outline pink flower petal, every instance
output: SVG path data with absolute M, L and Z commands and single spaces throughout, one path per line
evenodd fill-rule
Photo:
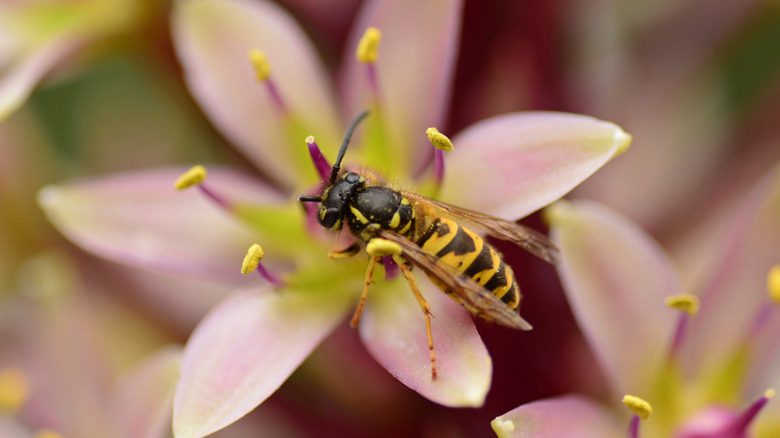
M 449 101 L 459 40 L 462 5 L 462 0 L 443 0 L 429 1 L 422 4 L 414 0 L 375 0 L 366 3 L 356 19 L 356 23 L 345 47 L 341 88 L 348 114 L 356 114 L 367 107 L 370 89 L 366 80 L 366 66 L 355 59 L 355 52 L 359 39 L 368 27 L 373 26 L 380 29 L 382 36 L 376 63 L 384 121 L 387 125 L 386 130 L 394 156 L 403 160 L 408 169 L 420 168 L 422 157 L 432 157 L 433 149 L 426 138 L 425 129 L 434 126 L 444 129 L 446 110 Z M 367 163 L 373 166 L 379 166 L 385 163 Z
M 586 398 L 576 395 L 568 395 L 534 402 L 521 406 L 493 420 L 491 426 L 499 438 L 557 438 L 561 437 L 576 438 L 598 438 L 625 437 L 628 423 L 624 425 L 604 407 Z
M 243 290 L 229 297 L 206 317 L 195 331 L 186 346 L 181 368 L 181 379 L 175 392 L 173 432 L 177 438 L 189 438 L 202 437 L 222 428 L 242 417 L 262 402 L 278 388 L 344 316 L 346 301 L 288 290 L 282 292 L 250 290 Z
M 335 157 L 341 135 L 337 109 L 327 76 L 306 36 L 290 16 L 272 2 L 236 0 L 179 0 L 174 3 L 172 23 L 174 42 L 191 90 L 211 119 L 256 165 L 282 183 L 292 186 L 301 182 L 299 171 L 313 172 L 304 140 L 307 135 L 314 135 L 329 157 Z M 280 119 L 264 84 L 258 83 L 248 56 L 250 49 L 262 49 L 271 64 L 271 78 L 290 112 L 303 126 L 292 134 Z
M 55 40 L 41 47 L 37 50 L 32 51 L 16 61 L 12 66 L 6 68 L 0 78 L 0 120 L 5 119 L 23 104 L 36 85 L 40 82 L 47 73 L 82 44 L 81 39 L 63 37 Z
M 34 434 L 30 431 L 25 429 L 10 418 L 8 418 L 5 416 L 0 416 L 0 436 L 7 438 L 33 438 Z
M 558 269 L 566 294 L 578 323 L 594 351 L 615 391 L 626 392 L 641 392 L 656 367 L 667 359 L 678 314 L 665 305 L 664 297 L 681 292 L 673 265 L 658 244 L 633 223 L 604 207 L 592 202 L 579 201 L 572 203 L 560 203 L 550 207 L 551 236 L 561 251 L 562 261 Z
M 453 139 L 455 150 L 445 155 L 446 168 L 440 199 L 446 202 L 510 219 L 521 218 L 563 196 L 608 161 L 628 147 L 631 137 L 616 125 L 586 116 L 562 113 L 531 112 L 502 115 L 475 124 Z
M 181 351 L 180 347 L 168 347 L 150 356 L 123 378 L 117 388 L 114 403 L 111 407 L 111 412 L 116 431 L 128 438 L 154 438 L 167 436 L 170 426 L 174 388 L 179 376 L 179 366 Z
M 478 407 L 483 404 L 491 382 L 492 366 L 490 357 L 476 330 L 468 312 L 431 284 L 421 273 L 416 278 L 432 312 L 432 332 L 438 372 L 438 380 L 432 381 L 426 326 L 422 311 L 403 278 L 396 280 L 391 287 L 374 287 L 369 292 L 366 307 L 359 323 L 360 335 L 372 355 L 394 376 L 407 386 L 436 403 L 454 407 Z
M 45 187 L 39 194 L 39 202 L 53 224 L 77 244 L 98 255 L 121 262 L 154 270 L 237 282 L 241 281 L 240 264 L 248 246 L 262 237 L 252 233 L 205 198 L 194 188 L 181 192 L 174 190 L 173 183 L 187 168 L 177 168 L 152 171 L 93 179 L 60 186 Z M 209 169 L 208 185 L 237 198 L 255 202 L 280 203 L 285 199 L 259 181 L 228 170 Z
M 762 306 L 770 306 L 767 291 L 767 275 L 773 265 L 780 263 L 780 166 L 776 166 L 734 205 L 727 206 L 721 214 L 728 218 L 726 228 L 715 229 L 708 237 L 717 245 L 708 261 L 706 280 L 701 286 L 701 312 L 692 320 L 689 347 L 685 352 L 688 363 L 697 369 L 721 362 L 747 341 L 753 346 L 756 357 L 748 377 L 748 390 L 760 393 L 768 387 L 775 387 L 780 379 L 780 372 L 777 367 L 780 362 L 780 314 L 776 307 L 764 327 L 754 332 L 754 324 Z

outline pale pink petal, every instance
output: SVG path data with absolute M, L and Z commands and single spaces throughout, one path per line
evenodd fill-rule
M 77 244 L 98 255 L 117 261 L 158 271 L 241 282 L 240 265 L 248 247 L 257 241 L 263 243 L 261 234 L 250 232 L 247 228 L 207 199 L 195 187 L 179 193 L 172 185 L 187 168 L 174 168 L 92 179 L 65 185 L 45 187 L 39 194 L 39 202 L 50 220 L 60 231 Z M 207 184 L 216 190 L 249 202 L 279 204 L 286 201 L 282 196 L 252 177 L 228 170 L 210 169 Z
M 306 36 L 290 16 L 272 2 L 239 0 L 176 0 L 174 4 L 172 23 L 174 42 L 190 88 L 208 115 L 248 158 L 277 180 L 291 187 L 301 183 L 300 172 L 310 172 L 314 181 L 314 173 L 308 158 L 304 137 L 314 135 L 329 157 L 334 157 L 340 141 L 341 128 L 332 88 L 322 65 Z M 302 126 L 293 133 L 280 118 L 264 84 L 258 83 L 248 56 L 250 49 L 261 49 L 271 63 L 271 77 L 289 111 Z
M 222 428 L 242 417 L 262 402 L 278 388 L 343 317 L 347 307 L 347 301 L 295 291 L 245 290 L 238 292 L 227 299 L 203 320 L 187 343 L 181 367 L 181 379 L 176 390 L 174 405 L 174 433 L 177 438 L 202 437 Z
M 415 0 L 375 0 L 366 3 L 359 14 L 354 27 L 345 47 L 341 88 L 348 114 L 356 114 L 367 107 L 370 90 L 366 78 L 366 66 L 356 60 L 355 53 L 359 39 L 368 27 L 373 26 L 381 30 L 382 36 L 376 63 L 383 115 L 393 154 L 403 160 L 410 160 L 408 168 L 416 170 L 421 167 L 423 157 L 432 157 L 433 149 L 427 139 L 425 131 L 428 127 L 435 126 L 443 130 L 448 106 L 460 36 L 462 0 L 437 0 L 421 3 Z M 367 163 L 377 167 L 383 163 Z
M 63 37 L 54 40 L 36 50 L 31 51 L 15 61 L 12 65 L 5 68 L 0 77 L 0 122 L 7 117 L 22 105 L 35 87 L 47 73 L 82 44 L 80 39 Z
M 478 407 L 483 404 L 490 385 L 492 370 L 491 359 L 475 328 L 469 313 L 418 274 L 417 280 L 432 312 L 432 333 L 439 377 L 432 381 L 426 326 L 423 313 L 403 278 L 395 280 L 391 287 L 376 287 L 369 291 L 366 307 L 359 324 L 360 334 L 370 353 L 394 376 L 407 386 L 436 403 L 454 407 Z
M 0 436 L 4 438 L 33 438 L 34 434 L 17 423 L 10 418 L 8 418 L 5 416 L 0 416 Z
M 529 112 L 502 115 L 477 123 L 452 139 L 456 150 L 445 155 L 446 168 L 440 199 L 446 202 L 510 219 L 521 218 L 563 196 L 611 159 L 628 147 L 631 139 L 619 126 L 587 116 L 564 113 Z
M 678 313 L 668 308 L 663 301 L 666 296 L 679 293 L 680 287 L 674 268 L 666 255 L 656 242 L 633 223 L 604 207 L 592 202 L 579 201 L 571 203 L 563 202 L 550 207 L 551 235 L 562 255 L 558 271 L 568 299 L 579 325 L 601 364 L 613 390 L 621 395 L 627 392 L 641 393 L 657 366 L 668 358 Z
M 729 218 L 727 227 L 716 230 L 708 237 L 719 246 L 712 251 L 706 279 L 701 285 L 701 312 L 692 320 L 689 347 L 685 352 L 689 364 L 699 369 L 723 360 L 744 342 L 749 341 L 754 347 L 756 358 L 748 380 L 748 389 L 759 393 L 768 387 L 777 385 L 780 380 L 780 373 L 776 365 L 780 362 L 780 331 L 780 314 L 776 307 L 762 329 L 757 330 L 753 327 L 763 306 L 770 306 L 767 291 L 767 275 L 773 265 L 780 263 L 780 166 L 775 166 L 751 191 L 734 205 L 728 205 L 721 214 Z
M 129 438 L 155 438 L 168 436 L 172 412 L 173 393 L 179 376 L 179 365 L 181 353 L 181 348 L 174 346 L 163 349 L 147 358 L 139 365 L 132 370 L 121 380 L 116 389 L 114 402 L 111 407 L 111 415 L 115 429 L 122 436 Z
M 600 438 L 625 437 L 629 422 L 622 424 L 609 410 L 585 397 L 574 395 L 569 395 L 538 401 L 524 405 L 494 419 L 490 424 L 499 438 Z

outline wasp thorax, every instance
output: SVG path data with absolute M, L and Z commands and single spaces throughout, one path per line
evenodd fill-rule
M 357 191 L 365 185 L 365 180 L 357 174 L 353 172 L 348 172 L 340 178 L 329 188 L 323 194 L 319 209 L 318 216 L 319 223 L 326 228 L 339 230 L 343 224 L 342 219 L 346 213 L 350 203 Z

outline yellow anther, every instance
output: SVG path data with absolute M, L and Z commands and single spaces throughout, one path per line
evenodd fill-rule
M 362 36 L 358 44 L 356 52 L 357 60 L 363 63 L 371 63 L 375 61 L 377 57 L 379 44 L 381 39 L 381 31 L 377 28 L 373 27 L 369 27 Z
M 183 190 L 199 184 L 203 182 L 206 178 L 207 173 L 205 167 L 200 165 L 196 165 L 190 169 L 178 178 L 173 186 L 178 190 Z
M 764 394 L 764 398 L 768 399 L 772 399 L 775 395 L 775 390 L 772 388 L 770 388 L 766 390 Z
M 263 82 L 267 80 L 270 75 L 271 71 L 271 67 L 267 57 L 261 50 L 257 49 L 250 49 L 248 56 L 251 63 L 254 68 L 257 80 Z
M 402 248 L 398 244 L 384 239 L 378 238 L 374 238 L 369 241 L 366 247 L 366 251 L 370 256 L 374 257 L 381 256 L 385 256 L 400 255 L 402 252 Z
M 775 303 L 780 304 L 780 264 L 772 267 L 769 272 L 767 278 L 767 286 L 768 292 L 770 297 Z
M 684 294 L 678 294 L 666 297 L 665 302 L 667 306 L 673 309 L 687 313 L 691 315 L 695 315 L 699 312 L 700 303 L 699 298 L 695 295 L 683 293 Z
M 433 146 L 446 152 L 450 152 L 454 150 L 454 147 L 452 143 L 449 138 L 442 134 L 434 127 L 430 127 L 425 131 L 428 137 Z
M 6 412 L 15 413 L 26 403 L 29 395 L 29 383 L 26 374 L 21 369 L 15 368 L 11 368 L 0 371 L 0 411 Z
M 264 255 L 263 249 L 257 244 L 253 244 L 248 250 L 243 262 L 241 270 L 242 274 L 246 275 L 257 269 L 260 262 Z
M 642 419 L 646 421 L 652 412 L 652 408 L 649 402 L 636 396 L 630 395 L 625 395 L 621 401 L 634 413 Z
M 52 430 L 46 429 L 41 429 L 43 430 L 39 430 L 35 435 L 34 438 L 64 438 L 64 436 L 57 432 Z
M 308 144 L 311 144 L 315 142 L 315 140 L 314 136 L 310 135 L 305 138 L 305 142 Z

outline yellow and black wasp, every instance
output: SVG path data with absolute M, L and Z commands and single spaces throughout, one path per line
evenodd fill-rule
M 557 248 L 543 235 L 516 223 L 429 199 L 415 193 L 393 189 L 376 173 L 363 170 L 357 171 L 341 170 L 340 166 L 353 132 L 361 120 L 368 115 L 367 111 L 360 114 L 349 126 L 328 181 L 321 194 L 300 196 L 298 201 L 318 203 L 317 218 L 320 224 L 328 230 L 341 231 L 345 223 L 357 242 L 346 249 L 331 251 L 332 257 L 347 257 L 364 250 L 370 255 L 365 287 L 351 323 L 356 326 L 366 299 L 368 286 L 371 282 L 375 264 L 381 261 L 383 255 L 393 254 L 425 315 L 431 361 L 432 379 L 436 378 L 436 366 L 431 331 L 429 306 L 419 291 L 411 272 L 412 265 L 421 269 L 437 287 L 472 313 L 483 318 L 515 329 L 530 330 L 531 326 L 518 313 L 521 295 L 511 267 L 505 264 L 500 253 L 481 236 L 480 232 L 501 239 L 510 241 L 548 262 L 557 263 Z M 371 249 L 380 246 L 384 247 L 381 253 Z

